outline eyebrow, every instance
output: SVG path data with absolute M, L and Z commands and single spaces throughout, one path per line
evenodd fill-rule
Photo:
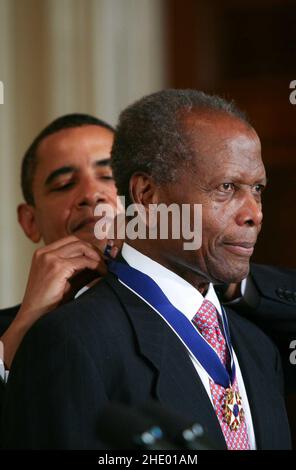
M 99 160 L 95 161 L 93 165 L 93 166 L 97 167 L 106 166 L 111 166 L 111 158 L 105 158 L 107 159 Z
M 55 179 L 62 175 L 77 172 L 77 167 L 73 166 L 64 166 L 57 169 L 50 173 L 45 182 L 45 186 L 49 186 Z M 92 164 L 93 168 L 110 166 L 111 165 L 111 161 L 110 157 L 102 160 L 97 160 Z

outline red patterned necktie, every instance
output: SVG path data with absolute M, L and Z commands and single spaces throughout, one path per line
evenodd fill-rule
M 239 395 L 233 394 L 238 400 L 233 400 L 229 394 L 227 399 L 227 391 L 223 386 L 215 383 L 210 378 L 210 388 L 215 411 L 225 438 L 228 450 L 250 450 L 250 445 L 244 416 L 237 429 L 233 429 L 231 427 L 235 428 L 237 423 L 237 419 L 242 415 L 238 413 L 242 408 Z M 194 317 L 192 321 L 206 341 L 211 345 L 219 357 L 222 363 L 226 366 L 229 360 L 229 354 L 225 339 L 219 326 L 217 312 L 215 307 L 209 300 L 204 300 L 200 308 Z M 236 377 L 232 387 L 233 392 L 239 392 Z M 228 413 L 229 419 L 227 424 L 226 413 Z M 225 411 L 226 401 L 227 400 L 227 407 Z

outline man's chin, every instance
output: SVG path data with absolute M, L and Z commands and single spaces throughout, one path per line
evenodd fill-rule
M 248 276 L 249 270 L 250 270 L 250 266 L 249 262 L 247 263 L 246 263 L 242 266 L 231 266 L 228 270 L 226 265 L 223 270 L 223 271 L 215 273 L 215 278 L 214 283 L 230 284 L 231 283 L 239 283 Z
M 94 234 L 84 231 L 82 231 L 76 234 L 76 236 L 80 239 L 89 243 L 93 245 L 98 248 L 103 253 L 106 247 L 107 243 L 106 239 L 100 240 L 102 239 L 97 239 Z

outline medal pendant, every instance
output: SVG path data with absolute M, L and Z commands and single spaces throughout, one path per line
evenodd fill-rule
M 227 424 L 232 431 L 236 431 L 244 420 L 244 414 L 241 397 L 239 393 L 235 391 L 231 388 L 226 388 L 226 399 L 224 409 L 224 416 Z

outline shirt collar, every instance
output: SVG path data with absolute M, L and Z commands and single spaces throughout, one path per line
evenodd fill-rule
M 215 307 L 221 316 L 221 307 L 217 296 L 212 284 L 209 284 L 209 287 L 205 297 L 194 287 L 180 276 L 165 267 L 154 260 L 148 257 L 126 243 L 123 243 L 122 256 L 129 265 L 147 275 L 155 281 L 172 304 L 180 311 L 191 321 L 201 306 L 204 299 L 210 300 Z

